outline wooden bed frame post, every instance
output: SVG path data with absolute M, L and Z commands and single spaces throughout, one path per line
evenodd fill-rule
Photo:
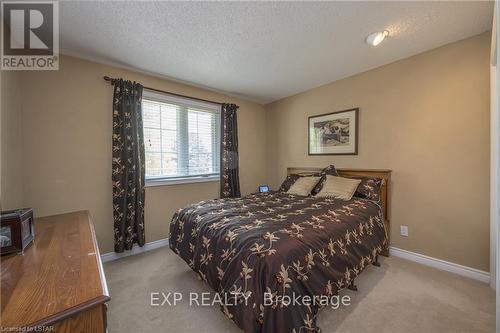
M 382 208 L 384 219 L 385 228 L 387 233 L 387 242 L 386 246 L 381 253 L 384 256 L 389 257 L 390 237 L 391 232 L 390 215 L 390 197 L 391 175 L 392 170 L 384 169 L 359 169 L 341 168 L 336 170 L 340 176 L 348 178 L 357 178 L 366 177 L 384 179 L 381 188 L 381 199 L 380 203 Z M 289 167 L 287 170 L 287 174 L 307 174 L 318 173 L 322 171 L 322 168 L 305 167 Z

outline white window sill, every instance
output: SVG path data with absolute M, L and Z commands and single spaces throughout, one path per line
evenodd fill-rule
M 202 176 L 196 177 L 174 178 L 168 179 L 162 178 L 154 179 L 146 179 L 145 183 L 145 187 L 166 186 L 171 185 L 188 184 L 192 183 L 215 182 L 220 180 L 220 175 L 214 176 Z

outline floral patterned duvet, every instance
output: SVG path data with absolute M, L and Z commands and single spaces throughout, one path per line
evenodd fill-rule
M 246 332 L 263 333 L 290 333 L 319 332 L 316 322 L 317 312 L 322 305 L 286 302 L 283 296 L 307 295 L 311 297 L 336 295 L 339 290 L 346 287 L 366 266 L 370 264 L 386 245 L 387 240 L 380 206 L 373 201 L 356 198 L 346 201 L 334 199 L 294 196 L 279 191 L 260 194 L 253 194 L 242 198 L 205 201 L 182 208 L 174 215 L 170 228 L 170 248 L 188 263 L 190 267 L 222 297 L 237 298 L 236 302 L 222 306 L 223 313 Z

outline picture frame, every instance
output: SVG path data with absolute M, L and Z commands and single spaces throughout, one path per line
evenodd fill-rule
M 358 135 L 359 107 L 345 110 L 322 114 L 308 117 L 308 155 L 312 156 L 317 155 L 358 155 Z

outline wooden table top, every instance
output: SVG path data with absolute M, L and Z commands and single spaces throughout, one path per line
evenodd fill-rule
M 71 213 L 58 215 L 35 219 L 35 238 L 33 244 L 28 246 L 23 254 L 13 255 L 1 258 L 1 327 L 29 327 L 41 325 L 50 325 L 58 321 L 107 301 L 110 299 L 100 258 L 92 222 L 87 210 Z

